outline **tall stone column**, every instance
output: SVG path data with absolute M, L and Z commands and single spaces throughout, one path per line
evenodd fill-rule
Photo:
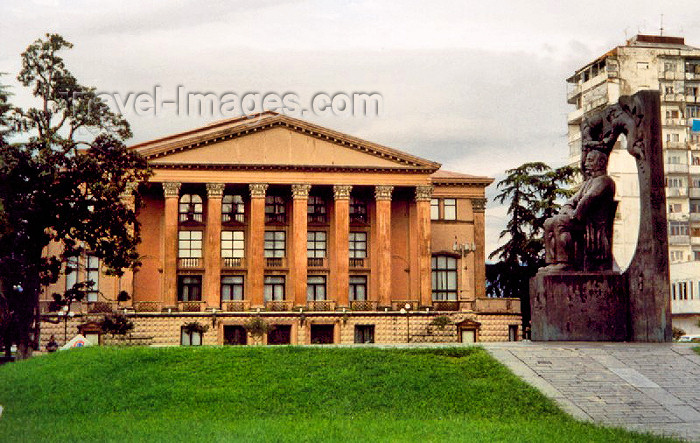
M 221 221 L 222 199 L 225 186 L 223 183 L 206 183 L 207 195 L 207 213 L 206 240 L 204 246 L 204 279 L 203 283 L 204 295 L 203 299 L 209 308 L 220 307 L 221 252 Z
M 476 246 L 474 253 L 474 293 L 476 298 L 482 298 L 486 296 L 485 279 L 485 221 L 484 216 L 487 200 L 486 198 L 471 198 L 474 221 L 474 242 Z
M 421 305 L 426 306 L 431 305 L 432 301 L 431 272 L 431 233 L 430 202 L 433 190 L 433 186 L 427 185 L 416 186 L 415 193 L 416 209 L 415 213 L 417 219 L 416 224 L 417 230 L 416 234 L 418 261 L 417 259 L 418 267 L 417 271 L 419 282 L 419 296 Z
M 309 192 L 311 188 L 311 184 L 294 184 L 292 187 L 292 196 L 293 200 L 292 211 L 292 238 L 291 245 L 290 276 L 292 280 L 293 299 L 295 306 L 306 306 L 307 268 L 307 234 L 308 200 Z
M 391 231 L 391 196 L 394 188 L 393 186 L 379 185 L 375 186 L 376 216 L 377 244 L 374 250 L 378 255 L 377 260 L 378 297 L 380 306 L 391 306 Z
M 259 183 L 249 184 L 251 199 L 250 204 L 249 237 L 246 248 L 248 276 L 247 293 L 245 297 L 251 299 L 251 306 L 256 307 L 262 307 L 264 304 L 263 296 L 264 280 L 264 242 L 265 220 L 265 198 L 268 184 Z
M 330 280 L 329 285 L 332 292 L 330 297 L 336 301 L 337 306 L 344 307 L 349 306 L 349 206 L 350 193 L 352 189 L 352 185 L 336 185 L 333 187 L 334 195 L 334 213 L 333 222 L 331 227 L 333 239 L 329 255 L 330 265 Z
M 134 274 L 132 269 L 126 269 L 123 274 L 119 279 L 119 285 L 117 289 L 116 297 L 120 291 L 126 291 L 129 295 L 131 297 L 129 301 L 123 303 L 123 305 L 129 306 L 133 306 L 134 300 L 134 288 L 133 286 Z M 120 198 L 125 207 L 133 211 L 135 210 L 135 198 L 134 193 L 137 187 L 137 183 L 127 183 L 124 191 L 120 196 Z M 130 227 L 128 233 L 133 236 L 133 227 Z
M 177 275 L 178 253 L 178 239 L 179 213 L 178 208 L 181 183 L 175 182 L 162 182 L 165 200 L 164 211 L 164 242 L 163 271 L 162 300 L 166 305 L 173 306 L 177 305 Z

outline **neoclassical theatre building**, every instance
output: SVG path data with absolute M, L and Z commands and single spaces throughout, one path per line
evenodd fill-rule
M 280 114 L 268 112 L 254 116 L 218 122 L 198 129 L 135 145 L 131 148 L 147 158 L 155 174 L 139 190 L 144 203 L 138 215 L 142 225 L 141 268 L 118 279 L 101 274 L 99 260 L 89 256 L 77 258 L 74 272 L 45 291 L 44 301 L 76 281 L 90 279 L 97 283 L 84 303 L 71 306 L 71 313 L 44 313 L 42 343 L 53 333 L 59 343 L 80 331 L 91 340 L 106 343 L 110 338 L 101 336 L 97 324 L 107 311 L 125 313 L 136 326 L 127 340 L 137 344 L 168 345 L 454 342 L 517 340 L 520 335 L 520 301 L 485 297 L 484 189 L 493 179 L 440 170 L 440 164 Z M 251 335 L 245 327 L 256 317 L 271 328 L 265 335 Z M 121 290 L 131 295 L 128 301 L 116 301 Z M 190 327 L 195 322 L 206 331 Z

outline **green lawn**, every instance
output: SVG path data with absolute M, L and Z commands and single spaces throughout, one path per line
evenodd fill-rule
M 128 348 L 93 347 L 62 352 L 0 367 L 0 403 L 5 409 L 0 422 L 0 441 L 234 441 L 529 441 L 661 441 L 651 437 L 575 422 L 537 391 L 522 382 L 480 348 L 410 349 L 274 347 Z

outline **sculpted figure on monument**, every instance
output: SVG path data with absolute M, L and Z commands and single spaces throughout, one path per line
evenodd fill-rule
M 614 200 L 615 184 L 611 177 L 607 175 L 608 156 L 604 151 L 589 148 L 585 153 L 582 170 L 585 180 L 576 194 L 562 206 L 560 213 L 546 220 L 544 226 L 544 233 L 547 270 L 580 270 L 591 271 L 610 270 L 612 266 L 612 223 L 617 205 Z

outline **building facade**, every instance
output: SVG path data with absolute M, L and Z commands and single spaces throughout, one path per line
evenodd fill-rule
M 485 298 L 484 191 L 491 178 L 441 171 L 440 164 L 268 111 L 253 117 L 229 120 L 131 147 L 146 157 L 155 174 L 138 190 L 144 204 L 137 214 L 142 225 L 141 268 L 118 279 L 101 274 L 99 261 L 90 256 L 74 258 L 65 279 L 46 289 L 45 298 L 87 278 L 98 283 L 85 302 L 73 306 L 70 313 L 46 313 L 42 337 L 69 338 L 78 327 L 93 339 L 98 333 L 95 324 L 107 311 L 125 313 L 135 325 L 130 342 L 156 345 L 282 343 L 355 343 L 448 342 L 517 339 L 520 335 L 519 300 Z M 251 320 L 266 324 L 272 330 L 259 336 L 249 334 Z M 122 290 L 130 295 L 129 301 L 117 301 Z
M 651 89 L 660 91 L 662 132 L 665 166 L 672 310 L 673 324 L 691 334 L 700 334 L 700 305 L 697 301 L 700 297 L 700 132 L 693 131 L 694 121 L 697 131 L 700 115 L 700 49 L 685 45 L 684 38 L 664 36 L 637 35 L 621 46 L 616 47 L 579 69 L 567 80 L 569 87 L 567 99 L 576 109 L 568 115 L 570 159 L 572 164 L 579 164 L 581 148 L 580 123 L 584 117 L 610 104 L 616 103 L 621 95 L 630 95 L 640 90 Z M 609 172 L 617 184 L 616 197 L 619 202 L 615 223 L 613 246 L 616 263 L 622 270 L 628 266 L 636 247 L 639 222 L 639 190 L 635 160 L 624 150 L 624 142 L 618 142 L 610 157 Z

